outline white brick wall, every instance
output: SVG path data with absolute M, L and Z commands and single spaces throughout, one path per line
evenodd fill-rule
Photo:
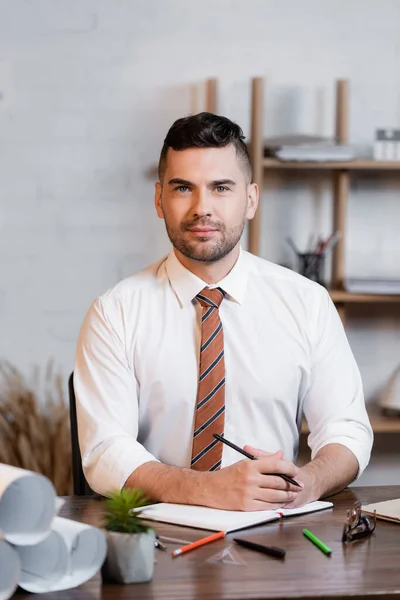
M 238 121 L 249 133 L 250 113 L 250 78 L 258 74 L 267 76 L 265 134 L 293 131 L 332 133 L 333 79 L 348 76 L 351 81 L 351 137 L 353 142 L 368 143 L 376 126 L 400 126 L 400 35 L 400 3 L 395 0 L 268 1 L 264 0 L 204 0 L 198 2 L 183 0 L 0 0 L 0 355 L 26 372 L 53 357 L 66 377 L 72 368 L 76 337 L 84 315 L 94 297 L 130 273 L 157 259 L 169 246 L 162 226 L 153 209 L 153 174 L 163 138 L 173 119 L 203 107 L 200 94 L 196 100 L 192 92 L 208 77 L 217 76 L 220 82 L 219 111 Z M 347 255 L 347 273 L 399 275 L 400 180 L 368 177 L 353 187 Z M 291 257 L 281 239 L 289 233 L 302 245 L 312 230 L 329 233 L 330 189 L 321 179 L 312 188 L 312 197 L 304 179 L 302 186 L 274 182 L 264 198 L 262 255 L 282 262 Z M 367 396 L 374 396 L 399 361 L 400 320 L 377 315 L 353 320 L 348 333 L 363 374 Z

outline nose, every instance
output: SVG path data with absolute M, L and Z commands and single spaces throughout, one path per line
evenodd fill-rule
M 211 195 L 207 188 L 198 187 L 192 195 L 192 212 L 195 217 L 211 216 L 213 211 L 212 210 L 212 204 Z

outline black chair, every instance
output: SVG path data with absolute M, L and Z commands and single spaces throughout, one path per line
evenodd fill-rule
M 88 484 L 86 480 L 83 472 L 78 437 L 78 430 L 76 410 L 76 401 L 73 380 L 73 373 L 71 373 L 68 383 L 69 395 L 70 423 L 71 436 L 72 456 L 73 488 L 74 495 L 83 496 L 93 495 L 95 494 Z

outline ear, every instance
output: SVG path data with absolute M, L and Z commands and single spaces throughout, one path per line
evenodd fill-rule
M 157 214 L 159 218 L 163 219 L 164 215 L 162 207 L 162 187 L 160 183 L 161 182 L 156 182 L 155 185 L 155 195 L 154 200 Z
M 251 220 L 253 218 L 258 206 L 259 196 L 259 192 L 258 185 L 254 183 L 248 185 L 247 190 L 247 210 L 246 215 L 247 219 Z

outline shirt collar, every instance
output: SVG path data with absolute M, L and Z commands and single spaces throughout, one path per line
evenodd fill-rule
M 206 287 L 214 288 L 221 287 L 230 299 L 241 305 L 243 303 L 246 290 L 248 271 L 246 258 L 246 254 L 240 249 L 239 257 L 231 271 L 222 280 L 215 284 L 209 285 L 183 266 L 176 256 L 174 250 L 172 249 L 166 260 L 166 270 L 170 283 L 176 294 L 182 307 L 191 302 L 200 291 Z

